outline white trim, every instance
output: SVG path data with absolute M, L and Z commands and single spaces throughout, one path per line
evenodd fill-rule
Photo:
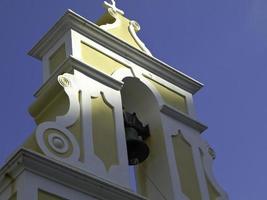
M 192 118 L 190 116 L 183 113 L 175 109 L 168 105 L 163 105 L 161 108 L 161 112 L 174 119 L 179 121 L 179 122 L 183 123 L 188 126 L 200 132 L 201 133 L 207 129 L 207 126 L 206 126 Z
M 71 56 L 65 61 L 65 62 L 60 65 L 57 69 L 41 87 L 35 92 L 34 96 L 38 98 L 46 98 L 46 93 L 48 93 L 52 91 L 50 90 L 55 90 L 55 94 L 60 89 L 59 85 L 57 81 L 58 76 L 66 72 L 71 72 L 75 69 L 92 78 L 95 80 L 100 82 L 116 90 L 120 90 L 123 84 L 122 82 L 115 79 L 108 75 L 103 73 L 84 63 Z M 36 103 L 30 107 L 30 113 L 36 108 L 37 110 L 38 106 L 37 105 L 35 106 Z M 42 102 L 44 101 L 43 99 Z
M 103 30 L 98 26 L 89 21 L 77 14 L 70 10 L 68 10 L 64 15 L 50 30 L 32 49 L 28 54 L 38 59 L 42 59 L 42 58 L 47 52 L 63 35 L 63 34 L 71 29 L 75 30 L 87 37 L 116 53 L 122 56 L 153 73 L 169 81 L 175 85 L 184 89 L 193 94 L 197 92 L 203 85 L 199 82 L 195 80 L 181 72 L 171 67 L 159 60 L 155 58 L 150 56 L 143 52 L 133 47 L 112 35 Z
M 139 31 L 141 29 L 139 24 L 135 21 L 134 20 L 130 21 L 130 24 L 128 28 L 131 35 L 134 39 L 135 41 L 142 50 L 149 55 L 152 56 L 151 52 L 149 50 L 145 45 L 139 38 L 136 33 L 136 31 Z
M 203 154 L 202 160 L 203 164 L 203 170 L 204 176 L 205 174 L 207 178 L 215 189 L 219 194 L 220 196 L 215 200 L 228 200 L 229 198 L 227 193 L 220 187 L 215 178 L 213 174 L 212 166 L 213 162 L 213 157 L 210 155 L 209 150 L 210 147 L 208 143 L 204 141 L 202 141 L 199 148 L 200 148 Z
M 67 59 L 68 55 L 71 55 L 72 53 L 71 35 L 71 32 L 69 31 L 67 31 L 51 48 L 43 57 L 42 61 L 43 63 L 43 82 L 45 82 L 50 76 L 51 75 L 50 66 L 49 58 L 54 54 L 56 50 L 62 46 L 64 43 L 65 47 L 65 51 L 66 57 Z
M 17 168 L 21 171 L 28 171 L 38 176 L 45 177 L 50 180 L 58 183 L 73 189 L 73 190 L 78 191 L 97 198 L 97 199 L 110 200 L 149 200 L 124 188 L 107 181 L 99 178 L 83 171 L 61 162 L 41 155 L 25 149 L 20 149 L 7 163 L 0 171 L 0 186 L 5 178 L 5 174 L 9 171 Z M 14 178 L 18 178 L 17 174 Z M 26 183 L 25 187 L 28 185 Z

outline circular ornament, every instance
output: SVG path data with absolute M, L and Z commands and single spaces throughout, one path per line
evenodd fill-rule
M 54 158 L 59 159 L 66 161 L 78 161 L 80 156 L 80 148 L 78 143 L 76 139 L 72 133 L 66 128 L 61 126 L 58 124 L 54 122 L 44 122 L 37 127 L 35 136 L 38 144 L 41 149 L 44 153 L 46 155 Z M 50 129 L 51 129 L 59 131 L 62 134 L 56 133 L 58 132 L 46 133 L 50 135 L 48 135 L 48 139 L 46 142 L 45 137 L 45 132 Z M 63 154 L 70 150 L 71 149 L 72 151 L 68 157 L 63 157 Z M 60 156 L 56 153 L 62 154 L 62 156 Z M 52 149 L 53 151 L 50 150 Z
M 57 133 L 50 133 L 48 137 L 48 142 L 52 149 L 58 153 L 62 153 L 62 154 L 67 152 L 69 148 L 69 141 L 61 135 Z

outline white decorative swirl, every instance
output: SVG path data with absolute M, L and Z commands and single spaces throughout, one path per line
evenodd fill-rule
M 69 100 L 69 109 L 67 113 L 63 116 L 60 116 L 56 118 L 56 122 L 62 125 L 63 126 L 68 127 L 75 123 L 78 118 L 80 114 L 79 92 L 79 89 L 75 87 L 71 80 L 72 79 L 72 75 L 68 74 L 66 74 L 58 76 L 58 81 L 64 88 L 65 92 L 68 96 Z M 62 83 L 63 81 L 63 85 Z
M 138 31 L 141 29 L 140 25 L 135 21 L 132 20 L 131 22 L 130 20 L 129 31 L 131 35 L 142 50 L 149 55 L 152 56 L 151 52 L 149 50 L 145 45 L 139 38 L 136 33 Z
M 60 85 L 64 88 L 65 92 L 68 96 L 69 100 L 69 110 L 65 115 L 56 117 L 55 123 L 50 121 L 42 123 L 37 127 L 35 136 L 38 144 L 41 149 L 45 155 L 58 159 L 66 161 L 78 161 L 80 154 L 80 148 L 78 142 L 74 136 L 67 128 L 72 125 L 76 122 L 80 115 L 79 90 L 80 89 L 76 88 L 73 80 L 73 75 L 67 73 L 62 75 L 58 76 L 58 81 Z

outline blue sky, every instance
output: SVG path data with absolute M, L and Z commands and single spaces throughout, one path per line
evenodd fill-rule
M 256 200 L 265 198 L 267 174 L 266 146 L 267 136 L 267 93 L 267 0 L 261 0 L 166 0 L 126 1 L 118 0 L 118 6 L 123 9 L 128 17 L 139 22 L 142 29 L 139 34 L 140 37 L 155 56 L 181 71 L 204 83 L 205 87 L 195 95 L 195 103 L 199 120 L 210 127 L 202 136 L 210 143 L 217 153 L 217 158 L 214 163 L 214 172 L 218 181 L 228 193 L 232 200 Z M 41 63 L 26 55 L 28 51 L 68 8 L 73 10 L 91 21 L 95 21 L 105 10 L 101 7 L 103 0 L 82 0 L 76 1 L 64 0 L 48 0 L 44 1 L 28 0 L 0 0 L 0 42 L 1 74 L 0 82 L 1 88 L 0 111 L 0 163 L 24 141 L 34 130 L 35 126 L 27 110 L 34 99 L 32 95 L 41 86 Z

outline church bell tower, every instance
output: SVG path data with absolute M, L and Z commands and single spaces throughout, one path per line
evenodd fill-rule
M 125 17 L 124 12 L 116 7 L 116 2 L 103 2 L 106 12 L 95 24 L 72 11 L 68 10 L 31 50 L 29 55 L 41 61 L 43 69 L 43 84 L 35 94 L 36 99 L 28 110 L 36 123 L 36 128 L 19 151 L 15 152 L 0 172 L 0 200 L 7 200 L 159 200 L 228 200 L 227 195 L 217 183 L 212 172 L 212 163 L 215 158 L 215 152 L 202 138 L 200 134 L 208 128 L 196 119 L 193 101 L 193 95 L 202 87 L 201 83 L 180 72 L 155 58 L 136 34 L 141 29 L 138 23 Z

